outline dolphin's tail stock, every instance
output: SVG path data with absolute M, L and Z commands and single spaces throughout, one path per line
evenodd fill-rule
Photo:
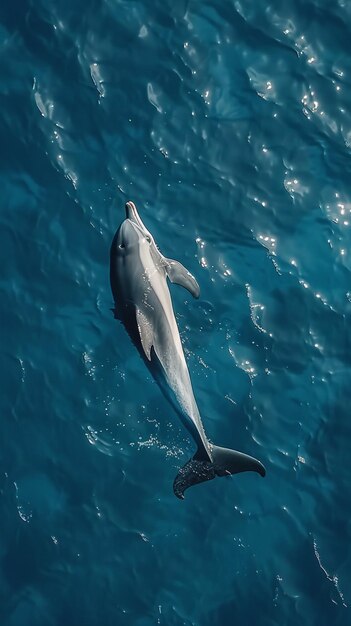
M 224 476 L 247 471 L 253 471 L 257 472 L 264 478 L 266 471 L 262 463 L 253 457 L 237 451 L 216 446 L 211 445 L 211 450 L 212 462 L 198 451 L 180 470 L 174 481 L 173 486 L 174 493 L 178 498 L 184 499 L 184 491 L 193 485 L 210 480 L 218 476 Z

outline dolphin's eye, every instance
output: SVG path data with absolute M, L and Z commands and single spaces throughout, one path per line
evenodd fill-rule
M 148 243 L 151 243 L 151 237 L 147 235 L 145 236 L 147 237 L 145 237 Z
M 122 249 L 126 248 L 125 247 L 124 243 L 120 243 L 122 244 L 119 244 L 119 248 Z

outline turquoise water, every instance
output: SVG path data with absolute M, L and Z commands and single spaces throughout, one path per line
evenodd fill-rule
M 185 1 L 4 0 L 0 7 L 1 287 L 2 294 L 0 499 L 0 626 L 111 626 L 328 625 L 349 625 L 351 596 L 350 501 L 351 467 L 350 377 L 351 77 L 350 42 L 351 5 L 347 0 Z M 110 242 L 129 199 L 134 201 L 164 255 L 180 260 L 198 279 L 202 296 L 195 302 L 181 287 L 170 288 L 199 408 L 210 440 L 257 456 L 267 467 L 267 478 L 246 474 L 193 487 L 181 503 L 172 494 L 173 477 L 193 452 L 192 443 L 137 354 L 122 326 L 112 318 L 108 270 Z

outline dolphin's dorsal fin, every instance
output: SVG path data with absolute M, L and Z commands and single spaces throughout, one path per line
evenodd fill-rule
M 171 282 L 181 285 L 191 293 L 193 297 L 198 298 L 200 294 L 200 289 L 198 284 L 196 280 L 192 274 L 179 262 L 175 260 L 169 259 L 165 259 L 166 261 L 165 269 L 168 276 Z
M 136 317 L 138 329 L 142 346 L 145 354 L 148 360 L 151 361 L 151 348 L 153 344 L 154 338 L 153 329 L 152 325 L 145 314 L 138 308 L 136 308 Z

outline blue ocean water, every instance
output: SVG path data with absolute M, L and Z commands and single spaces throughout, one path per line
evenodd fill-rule
M 351 284 L 350 280 L 351 174 L 351 3 L 346 0 L 239 0 L 123 0 L 2 0 L 0 11 L 1 292 L 2 296 L 0 498 L 0 626 L 148 626 L 345 625 L 350 623 L 351 583 L 350 516 Z M 173 477 L 193 452 L 192 442 L 148 373 L 121 325 L 112 318 L 108 269 L 109 245 L 129 199 L 134 201 L 163 253 L 182 262 L 199 280 L 202 295 L 197 302 L 176 285 L 171 291 L 194 389 L 206 431 L 213 442 L 253 454 L 266 464 L 267 477 L 245 474 L 193 487 L 181 503 L 172 494 Z

